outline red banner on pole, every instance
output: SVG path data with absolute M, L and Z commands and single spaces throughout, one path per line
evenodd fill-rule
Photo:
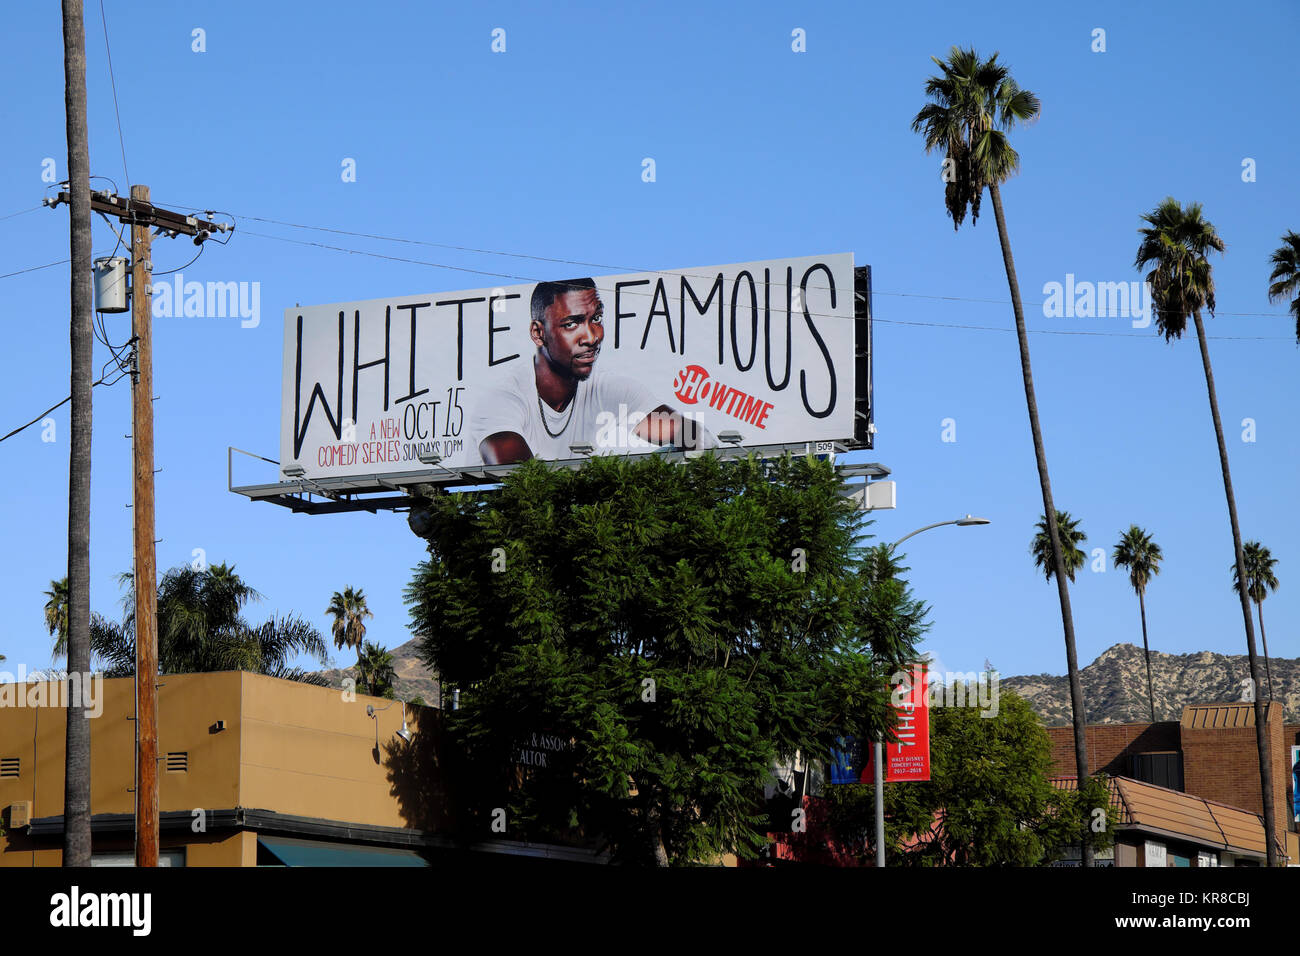
M 897 734 L 898 742 L 885 742 L 885 782 L 930 781 L 929 717 L 927 685 L 924 667 L 917 666 L 894 685 L 892 699 L 898 718 Z M 864 747 L 866 760 L 859 782 L 869 784 L 874 783 L 874 748 L 868 744 Z

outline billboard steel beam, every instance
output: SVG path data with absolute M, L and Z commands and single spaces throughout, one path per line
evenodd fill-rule
M 228 490 L 254 501 L 262 501 L 288 508 L 296 513 L 319 514 L 355 511 L 401 510 L 409 507 L 425 490 L 433 489 L 443 492 L 498 484 L 520 465 L 483 466 L 451 471 L 433 465 L 413 471 L 341 478 L 297 478 L 268 483 L 236 486 L 233 482 L 233 453 L 237 452 L 273 464 L 274 460 L 232 447 L 228 447 Z M 714 455 L 725 460 L 736 460 L 754 455 L 760 458 L 774 458 L 788 453 L 834 455 L 849 450 L 845 444 L 828 442 L 814 446 L 810 443 L 752 446 L 702 451 L 660 452 L 660 456 L 673 461 L 683 461 L 703 455 Z M 888 477 L 891 469 L 879 463 L 836 464 L 836 471 L 847 478 L 863 477 L 876 479 Z M 581 458 L 547 463 L 552 467 L 578 469 L 589 459 Z

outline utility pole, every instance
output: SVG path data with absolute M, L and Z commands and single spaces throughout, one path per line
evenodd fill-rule
M 132 314 L 132 337 L 135 344 L 132 374 L 132 416 L 135 625 L 137 762 L 135 788 L 136 812 L 136 837 L 135 858 L 137 867 L 158 866 L 159 839 L 157 701 L 158 654 L 157 650 L 153 390 L 151 307 L 151 243 L 150 216 L 138 214 L 145 208 L 151 209 L 149 186 L 131 186 Z
M 135 785 L 135 860 L 138 867 L 158 866 L 159 838 L 157 686 L 158 669 L 155 525 L 151 265 L 151 227 L 173 238 L 181 234 L 192 236 L 198 246 L 213 233 L 232 230 L 234 226 L 155 207 L 150 201 L 149 186 L 134 185 L 129 200 L 101 191 L 91 192 L 90 210 L 116 217 L 131 228 L 132 303 L 132 415 L 135 626 L 135 657 L 137 762 Z M 63 191 L 47 204 L 52 206 L 71 201 L 71 194 Z

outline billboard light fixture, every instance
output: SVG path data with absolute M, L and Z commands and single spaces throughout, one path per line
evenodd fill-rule
M 305 476 L 305 469 L 299 465 L 288 465 L 282 469 L 284 476 L 291 478 L 297 478 Z
M 717 436 L 718 440 L 724 443 L 732 445 L 740 445 L 743 441 L 743 435 L 737 431 L 731 430 L 719 432 Z
M 418 460 L 423 464 L 434 466 L 439 465 L 442 460 L 442 456 L 435 453 L 425 453 L 418 456 Z
M 569 447 L 571 453 L 580 456 L 590 456 L 595 450 L 591 444 L 585 443 L 579 443 L 577 444 L 571 444 Z

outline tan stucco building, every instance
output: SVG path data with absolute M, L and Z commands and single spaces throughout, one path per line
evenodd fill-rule
M 163 675 L 158 688 L 160 845 L 163 864 L 192 866 L 317 865 L 426 865 L 448 846 L 444 792 L 437 768 L 441 713 L 433 709 L 243 672 Z M 66 710 L 57 706 L 18 706 L 14 694 L 0 709 L 0 806 L 6 833 L 0 840 L 0 866 L 58 866 L 61 860 Z M 91 801 L 94 863 L 127 866 L 133 859 L 134 681 L 128 678 L 101 681 L 102 713 L 91 721 Z M 50 682 L 43 699 L 55 702 L 60 685 Z M 411 741 L 400 737 L 404 714 Z

